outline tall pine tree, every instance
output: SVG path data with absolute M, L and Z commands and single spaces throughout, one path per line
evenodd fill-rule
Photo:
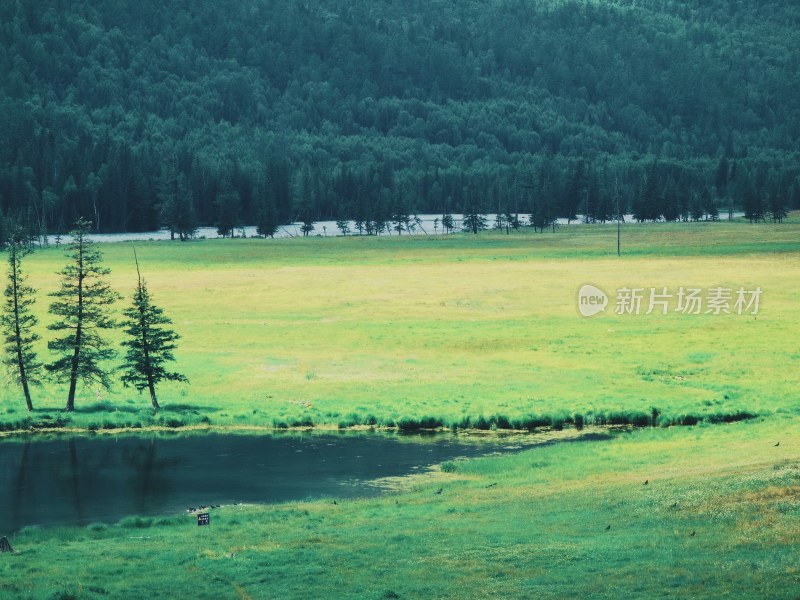
M 78 380 L 86 385 L 97 383 L 108 389 L 110 385 L 109 373 L 100 363 L 115 357 L 115 352 L 101 335 L 101 331 L 113 328 L 115 324 L 109 313 L 110 307 L 120 297 L 105 280 L 110 270 L 102 266 L 102 256 L 95 242 L 88 239 L 91 223 L 80 217 L 72 233 L 72 242 L 66 247 L 70 261 L 60 273 L 62 277 L 60 288 L 50 295 L 57 299 L 50 305 L 50 313 L 61 318 L 47 327 L 55 332 L 63 332 L 63 336 L 48 342 L 48 348 L 61 356 L 45 367 L 59 379 L 69 384 L 66 411 L 74 411 L 74 401 Z
M 257 198 L 258 206 L 256 217 L 256 228 L 257 234 L 263 237 L 273 237 L 277 231 L 279 226 L 278 214 L 274 192 L 269 181 L 266 177 L 254 194 Z
M 3 214 L 2 209 L 0 209 L 0 249 L 4 248 L 8 241 L 8 234 L 6 220 Z
M 178 177 L 178 193 L 175 214 L 174 231 L 177 232 L 181 241 L 185 241 L 195 237 L 197 229 L 197 221 L 192 190 L 190 181 L 182 172 Z
M 175 360 L 173 354 L 179 335 L 164 326 L 172 324 L 171 320 L 164 315 L 164 311 L 153 303 L 145 281 L 141 275 L 137 258 L 136 263 L 138 280 L 137 287 L 132 298 L 132 305 L 123 311 L 126 318 L 124 331 L 130 337 L 121 344 L 127 348 L 121 379 L 126 387 L 132 386 L 141 392 L 145 389 L 149 390 L 153 408 L 159 409 L 156 392 L 156 385 L 162 381 L 173 381 L 188 382 L 187 378 L 179 373 L 167 371 L 164 363 Z
M 295 189 L 295 197 L 296 211 L 298 218 L 302 223 L 301 230 L 304 236 L 308 236 L 315 228 L 314 224 L 313 211 L 315 203 L 312 176 L 309 168 L 307 166 L 298 174 Z
M 216 225 L 218 234 L 223 237 L 234 237 L 236 228 L 240 225 L 241 199 L 239 192 L 233 188 L 230 177 L 225 176 L 219 193 L 217 194 L 215 202 L 217 211 L 217 220 Z
M 10 376 L 22 387 L 28 411 L 33 411 L 29 384 L 39 384 L 38 378 L 42 365 L 38 362 L 33 345 L 40 337 L 33 331 L 39 321 L 31 312 L 31 307 L 34 303 L 36 290 L 26 285 L 26 278 L 22 269 L 22 259 L 31 252 L 22 242 L 19 236 L 11 238 L 8 251 L 8 283 L 4 291 L 5 300 L 2 314 L 0 314 L 0 324 L 4 338 L 5 354 L 2 361 L 7 368 Z
M 160 216 L 160 225 L 170 231 L 171 239 L 174 239 L 176 231 L 178 233 L 179 195 L 177 157 L 173 156 L 166 159 L 162 164 L 160 176 L 158 183 L 158 205 Z

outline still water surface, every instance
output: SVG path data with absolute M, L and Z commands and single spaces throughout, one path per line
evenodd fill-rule
M 518 439 L 482 441 L 448 435 L 421 438 L 379 434 L 347 434 L 223 435 L 145 436 L 76 437 L 41 440 L 0 440 L 0 536 L 28 525 L 85 524 L 97 521 L 113 522 L 127 515 L 172 515 L 198 505 L 277 502 L 323 497 L 355 497 L 379 493 L 375 479 L 409 474 L 446 460 L 520 448 Z

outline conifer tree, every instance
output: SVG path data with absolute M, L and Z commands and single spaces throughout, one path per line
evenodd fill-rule
M 770 190 L 769 203 L 769 209 L 773 223 L 774 222 L 782 223 L 784 218 L 788 216 L 786 208 L 785 209 L 786 203 L 784 199 L 782 191 L 775 186 Z
M 481 214 L 474 209 L 469 209 L 464 215 L 462 221 L 462 226 L 463 230 L 475 234 L 486 229 L 487 227 L 487 219 L 485 215 Z
M 462 227 L 463 231 L 478 234 L 478 232 L 487 229 L 487 219 L 485 215 L 481 213 L 478 206 L 478 202 L 475 191 L 471 189 L 465 189 L 464 194 L 467 200 L 462 219 Z
M 336 221 L 336 225 L 340 232 L 345 236 L 349 235 L 350 229 L 350 224 L 349 220 L 345 219 L 341 219 Z
M 180 174 L 178 178 L 178 194 L 176 202 L 174 230 L 178 233 L 180 241 L 185 241 L 195 237 L 197 229 L 197 221 L 192 189 L 189 180 L 184 174 Z
M 314 206 L 313 187 L 310 169 L 306 167 L 302 171 L 297 178 L 295 190 L 295 200 L 297 213 L 302 224 L 301 229 L 303 236 L 308 236 L 315 228 L 312 213 Z
M 167 371 L 165 363 L 175 360 L 173 352 L 176 347 L 176 341 L 181 338 L 177 333 L 163 326 L 173 324 L 161 308 L 153 304 L 146 282 L 141 276 L 137 258 L 136 262 L 138 281 L 136 289 L 132 297 L 132 305 L 123 311 L 126 318 L 124 331 L 130 337 L 121 344 L 127 348 L 123 367 L 124 371 L 121 380 L 126 387 L 135 387 L 138 391 L 149 390 L 152 406 L 156 409 L 160 408 L 157 400 L 156 385 L 162 381 L 171 381 L 188 382 L 187 378 L 179 373 Z
M 0 210 L 0 249 L 4 248 L 8 241 L 8 234 L 7 229 L 6 220 L 1 209 Z
M 745 218 L 752 223 L 755 222 L 763 221 L 765 212 L 762 195 L 752 181 L 748 180 L 743 186 L 742 193 L 742 199 L 741 203 Z
M 577 219 L 577 211 L 585 195 L 586 184 L 585 165 L 583 161 L 577 162 L 577 164 L 565 192 L 562 210 L 562 216 L 570 222 Z
M 274 193 L 268 183 L 258 192 L 259 200 L 259 205 L 256 218 L 257 234 L 263 237 L 273 237 L 279 227 L 279 220 Z
M 226 181 L 222 187 L 222 191 L 216 196 L 217 221 L 216 225 L 218 234 L 223 237 L 234 237 L 236 228 L 239 226 L 240 221 L 241 201 L 240 194 L 231 187 L 230 182 Z
M 448 212 L 443 214 L 441 222 L 442 222 L 442 227 L 445 233 L 451 233 L 455 228 L 454 221 L 452 215 Z
M 179 209 L 178 205 L 179 197 L 178 171 L 177 166 L 177 158 L 173 156 L 169 158 L 162 164 L 160 177 L 158 183 L 158 206 L 160 214 L 160 223 L 162 227 L 167 228 L 170 232 L 171 239 L 174 239 L 175 234 L 178 230 L 178 219 Z
M 51 294 L 56 300 L 50 305 L 50 313 L 61 318 L 47 327 L 52 331 L 63 332 L 63 336 L 48 342 L 48 348 L 61 356 L 45 367 L 58 379 L 69 384 L 66 411 L 73 411 L 78 379 L 86 385 L 97 383 L 108 389 L 110 385 L 109 372 L 100 364 L 114 357 L 115 353 L 101 334 L 102 330 L 111 329 L 116 325 L 109 313 L 111 306 L 120 296 L 111 289 L 105 278 L 111 271 L 102 266 L 102 255 L 95 242 L 88 239 L 91 223 L 80 217 L 71 233 L 72 241 L 67 247 L 69 262 L 60 273 L 62 277 L 60 288 Z
M 9 375 L 22 387 L 28 411 L 33 411 L 29 385 L 39 383 L 38 375 L 43 367 L 38 361 L 33 345 L 40 337 L 33 331 L 39 321 L 31 312 L 31 307 L 34 303 L 36 290 L 26 284 L 26 277 L 22 268 L 22 259 L 31 252 L 22 242 L 20 236 L 11 238 L 8 251 L 8 282 L 4 292 L 5 300 L 0 320 L 4 340 L 5 352 L 2 362 L 7 367 Z

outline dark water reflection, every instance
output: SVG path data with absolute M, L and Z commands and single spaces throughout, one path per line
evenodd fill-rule
M 58 438 L 45 440 L 0 440 L 0 535 L 34 524 L 85 524 L 96 521 L 115 521 L 124 516 L 172 514 L 193 506 L 239 502 L 278 502 L 327 496 L 348 497 L 376 494 L 376 488 L 368 483 L 378 478 L 404 475 L 445 460 L 519 448 L 517 440 L 475 441 L 456 436 L 411 439 L 394 435 L 371 434 L 214 435 L 190 436 L 131 436 Z

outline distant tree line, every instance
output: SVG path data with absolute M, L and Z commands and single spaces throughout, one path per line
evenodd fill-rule
M 88 237 L 90 222 L 79 218 L 71 235 L 73 240 L 67 247 L 68 261 L 61 273 L 60 287 L 50 295 L 54 298 L 48 311 L 56 318 L 47 328 L 57 335 L 46 344 L 55 357 L 52 362 L 45 364 L 39 361 L 34 344 L 40 337 L 37 332 L 38 320 L 32 313 L 36 290 L 28 285 L 22 261 L 32 251 L 18 230 L 11 235 L 8 254 L 8 282 L 4 292 L 5 299 L 0 317 L 0 330 L 3 336 L 3 350 L 2 361 L 12 379 L 22 388 L 28 411 L 34 410 L 29 387 L 40 383 L 46 373 L 53 381 L 68 385 L 66 411 L 74 411 L 77 384 L 98 385 L 108 389 L 111 385 L 111 371 L 107 363 L 117 355 L 104 336 L 104 331 L 122 327 L 127 335 L 122 344 L 127 349 L 122 366 L 121 382 L 126 386 L 131 386 L 140 391 L 148 390 L 153 408 L 159 409 L 155 387 L 162 381 L 188 381 L 184 375 L 166 370 L 165 365 L 174 359 L 173 353 L 179 336 L 166 326 L 172 323 L 153 302 L 136 260 L 138 279 L 131 306 L 124 311 L 125 321 L 119 322 L 113 319 L 111 308 L 120 297 L 105 281 L 110 270 L 102 266 L 101 250 Z
M 794 3 L 735 3 L 728 0 L 666 0 L 657 3 L 500 0 L 492 3 L 429 1 L 352 3 L 345 0 L 187 3 L 182 0 L 19 1 L 0 3 L 0 241 L 9 239 L 3 221 L 21 222 L 28 238 L 65 231 L 81 216 L 98 232 L 148 231 L 164 226 L 178 239 L 190 238 L 197 225 L 216 226 L 223 236 L 235 235 L 243 224 L 257 224 L 261 235 L 271 236 L 280 224 L 299 220 L 307 236 L 315 221 L 349 219 L 361 224 L 390 223 L 393 216 L 420 213 L 500 213 L 531 215 L 538 230 L 557 216 L 603 222 L 617 210 L 635 214 L 637 219 L 722 218 L 732 210 L 743 210 L 751 220 L 776 219 L 788 208 L 800 208 L 800 112 L 800 7 Z

